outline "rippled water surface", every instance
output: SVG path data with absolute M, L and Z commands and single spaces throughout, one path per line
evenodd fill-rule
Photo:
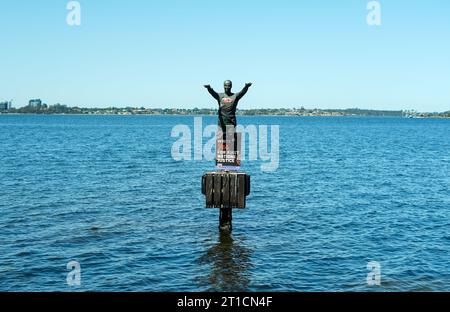
M 218 234 L 218 210 L 205 208 L 200 188 L 201 174 L 214 169 L 214 164 L 206 160 L 177 162 L 171 158 L 171 148 L 176 139 L 171 137 L 172 127 L 178 124 L 194 125 L 194 117 L 154 116 L 24 116 L 2 115 L 0 119 L 0 291 L 362 291 L 427 291 L 450 290 L 450 119 L 240 117 L 239 122 L 246 124 L 280 125 L 280 168 L 272 174 L 260 171 L 261 161 L 245 162 L 242 169 L 252 176 L 252 193 L 248 198 L 247 209 L 234 211 L 232 236 Z M 366 282 L 368 261 L 378 261 L 381 266 L 381 287 L 369 287 Z M 77 260 L 81 266 L 81 286 L 69 287 L 66 282 L 69 260 Z M 203 118 L 203 125 L 216 123 L 214 117 Z

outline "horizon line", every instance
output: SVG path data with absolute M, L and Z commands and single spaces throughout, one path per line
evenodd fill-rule
M 404 113 L 427 114 L 439 114 L 446 113 L 450 112 L 450 108 L 449 110 L 438 112 L 440 111 L 418 111 L 414 109 L 384 109 L 362 108 L 357 107 L 337 108 L 321 108 L 319 107 L 309 108 L 302 106 L 300 107 L 292 107 L 270 108 L 238 108 L 237 111 L 267 110 L 284 111 L 282 110 L 307 111 L 313 111 L 317 110 L 322 111 L 340 111 L 357 110 L 362 111 L 385 112 L 400 112 Z M 203 107 L 190 107 L 186 108 L 172 107 L 156 107 L 134 106 L 117 106 L 97 107 L 69 106 L 65 104 L 60 103 L 50 104 L 43 103 L 42 105 L 47 105 L 47 107 L 59 106 L 64 106 L 70 109 L 79 108 L 77 109 L 97 110 L 101 110 L 116 109 L 121 110 L 125 109 L 148 110 L 176 110 L 180 111 L 197 110 L 209 110 L 214 111 L 219 108 Z M 25 108 L 31 105 L 25 105 L 20 107 L 10 107 L 10 109 L 20 109 Z M 7 101 L 3 101 L 2 103 L 10 103 Z

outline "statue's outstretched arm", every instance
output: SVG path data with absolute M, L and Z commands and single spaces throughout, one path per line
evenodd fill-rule
M 236 98 L 237 98 L 237 100 L 241 99 L 247 92 L 250 86 L 252 86 L 252 83 L 246 83 L 244 87 L 238 94 Z
M 204 87 L 206 88 L 211 95 L 212 96 L 218 101 L 219 101 L 219 97 L 218 93 L 214 91 L 212 87 L 209 85 L 205 85 Z

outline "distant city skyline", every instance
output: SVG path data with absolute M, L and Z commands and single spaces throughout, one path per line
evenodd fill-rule
M 23 107 L 32 99 L 39 99 L 50 105 L 61 103 L 69 106 L 94 107 L 199 108 L 212 108 L 216 105 L 202 86 L 209 83 L 217 91 L 223 91 L 223 80 L 232 79 L 234 92 L 240 90 L 246 82 L 253 82 L 253 87 L 239 105 L 240 109 L 289 108 L 299 107 L 329 109 L 417 110 L 421 112 L 442 112 L 450 110 L 450 40 L 450 2 L 445 0 L 419 1 L 395 0 L 381 1 L 381 26 L 369 26 L 367 22 L 367 0 L 341 1 L 261 1 L 257 2 L 230 0 L 225 3 L 200 0 L 190 2 L 181 0 L 157 1 L 134 0 L 126 2 L 79 1 L 81 8 L 81 26 L 69 26 L 66 21 L 68 12 L 66 0 L 6 1 L 0 2 L 0 31 L 3 47 L 0 51 L 0 102 L 13 100 L 13 107 Z

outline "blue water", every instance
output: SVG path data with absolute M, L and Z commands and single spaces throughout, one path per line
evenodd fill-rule
M 280 125 L 280 168 L 274 173 L 260 171 L 261 161 L 245 162 L 242 169 L 252 176 L 252 192 L 247 201 L 247 209 L 234 211 L 232 236 L 218 234 L 218 210 L 204 208 L 204 199 L 200 191 L 201 174 L 214 169 L 213 164 L 205 160 L 176 162 L 171 157 L 171 148 L 175 139 L 170 136 L 172 127 L 177 124 L 194 125 L 193 116 L 24 116 L 2 115 L 0 119 L 0 291 L 426 291 L 450 290 L 450 119 L 358 118 L 240 117 L 239 123 Z M 66 266 L 73 259 L 81 265 L 81 286 L 69 286 L 65 280 L 69 271 Z M 367 286 L 368 261 L 378 261 L 381 266 L 381 286 Z M 202 122 L 215 124 L 215 117 L 207 117 Z

